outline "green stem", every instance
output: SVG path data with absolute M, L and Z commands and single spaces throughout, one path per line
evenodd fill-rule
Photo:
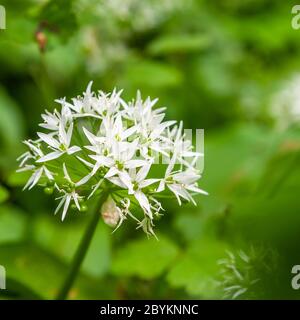
M 69 292 L 72 287 L 75 280 L 80 270 L 81 265 L 85 257 L 92 239 L 96 229 L 100 216 L 100 210 L 102 205 L 107 197 L 107 193 L 103 192 L 100 197 L 98 204 L 94 211 L 90 221 L 84 234 L 78 247 L 65 280 L 60 290 L 59 290 L 56 300 L 65 300 L 67 297 Z

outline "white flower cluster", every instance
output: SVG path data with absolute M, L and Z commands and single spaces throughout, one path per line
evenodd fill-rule
M 136 30 L 146 30 L 154 27 L 165 20 L 174 13 L 178 12 L 182 7 L 190 5 L 190 0 L 150 0 L 146 1 L 134 0 L 118 0 L 102 1 L 96 0 L 93 4 L 94 11 L 93 12 L 96 17 L 101 17 L 103 22 L 111 29 L 113 24 L 117 24 L 118 21 L 128 22 L 126 23 Z M 74 6 L 75 12 L 80 13 L 87 9 L 85 8 L 91 7 L 91 0 L 77 0 Z
M 109 195 L 108 200 L 102 208 L 102 216 L 106 223 L 117 228 L 129 216 L 137 220 L 138 224 L 147 234 L 153 234 L 153 219 L 160 215 L 163 208 L 158 199 L 174 194 L 180 205 L 182 200 L 195 202 L 191 194 L 198 193 L 207 194 L 196 185 L 200 177 L 196 169 L 197 158 L 204 155 L 194 151 L 191 142 L 184 137 L 182 123 L 177 126 L 175 121 L 164 121 L 164 108 L 153 108 L 157 101 L 147 98 L 144 102 L 138 92 L 136 100 L 126 103 L 121 97 L 121 91 L 114 90 L 110 95 L 101 91 L 97 94 L 91 91 L 92 82 L 90 82 L 85 93 L 69 102 L 64 99 L 56 100 L 61 106 L 61 111 L 47 112 L 42 115 L 44 122 L 39 125 L 45 129 L 46 133 L 38 132 L 38 139 L 25 141 L 29 150 L 19 157 L 20 165 L 19 171 L 30 171 L 31 175 L 24 188 L 32 189 L 37 183 L 45 188 L 45 192 L 51 194 L 55 189 L 61 194 L 56 213 L 62 208 L 62 221 L 66 216 L 69 206 L 80 211 L 86 211 L 89 198 L 105 193 Z M 137 207 L 135 214 L 131 212 Z
M 295 74 L 291 79 L 284 81 L 283 87 L 277 92 L 272 96 L 270 108 L 272 118 L 275 120 L 275 123 L 279 129 L 283 130 L 288 128 L 291 125 L 299 122 L 300 118 L 300 93 L 299 89 L 300 85 L 300 74 Z

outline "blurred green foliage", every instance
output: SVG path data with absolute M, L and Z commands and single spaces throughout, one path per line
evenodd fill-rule
M 83 91 L 90 80 L 94 80 L 94 88 L 110 91 L 115 87 L 122 88 L 127 99 L 133 97 L 139 88 L 145 96 L 160 97 L 159 104 L 168 107 L 167 116 L 171 119 L 183 120 L 186 128 L 205 128 L 205 169 L 200 184 L 210 195 L 197 198 L 198 206 L 179 206 L 173 201 L 165 200 L 165 215 L 157 224 L 159 241 L 148 239 L 128 221 L 114 235 L 103 222 L 98 228 L 78 279 L 70 294 L 70 299 L 177 298 L 223 298 L 228 292 L 228 286 L 239 286 L 239 298 L 300 298 L 299 293 L 291 288 L 291 267 L 300 263 L 300 205 L 298 193 L 300 188 L 300 128 L 296 124 L 280 131 L 271 112 L 273 97 L 288 79 L 300 71 L 300 32 L 291 28 L 291 9 L 295 2 L 275 0 L 220 1 L 174 0 L 125 1 L 77 0 L 8 0 L 2 1 L 7 13 L 7 28 L 0 31 L 0 262 L 7 269 L 9 290 L 0 292 L 3 298 L 53 298 L 61 284 L 89 217 L 89 213 L 71 214 L 63 224 L 58 217 L 52 215 L 55 206 L 53 201 L 37 189 L 30 192 L 21 192 L 27 175 L 16 175 L 16 158 L 23 150 L 22 139 L 35 136 L 43 109 L 55 109 L 54 98 L 71 97 Z M 229 270 L 217 263 L 228 256 L 229 251 Z M 250 260 L 239 257 L 240 252 L 244 253 Z

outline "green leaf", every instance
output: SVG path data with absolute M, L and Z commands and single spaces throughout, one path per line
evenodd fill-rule
M 9 193 L 7 189 L 0 185 L 0 203 L 4 202 L 8 199 L 9 195 Z
M 249 124 L 245 125 L 234 126 L 208 136 L 205 141 L 205 165 L 202 183 L 203 188 L 210 193 L 213 189 L 213 194 L 206 198 L 206 203 L 213 199 L 215 202 L 214 196 L 222 194 L 222 196 L 232 196 L 236 191 L 240 194 L 244 192 L 248 193 L 252 183 L 256 183 L 258 178 L 263 171 L 265 163 L 270 155 L 273 151 L 276 137 L 272 136 L 270 132 L 261 127 Z M 245 185 L 241 184 L 244 182 L 248 183 Z
M 25 185 L 31 174 L 31 173 L 27 171 L 21 172 L 16 172 L 15 170 L 8 174 L 7 181 L 6 181 L 9 186 L 14 187 L 20 187 Z
M 13 244 L 0 245 L 0 264 L 5 267 L 8 280 L 7 285 L 7 290 L 12 291 L 19 291 L 23 292 L 22 298 L 32 298 L 33 293 L 41 296 L 46 299 L 53 299 L 64 281 L 68 268 L 64 263 L 45 250 L 31 243 L 17 243 Z M 70 292 L 69 298 L 74 299 L 110 299 L 114 297 L 113 293 L 115 290 L 114 286 L 111 282 L 106 283 L 96 279 L 84 276 L 80 274 Z M 24 292 L 24 287 L 28 288 L 27 292 Z
M 42 296 L 41 296 L 34 291 L 29 287 L 25 285 L 17 280 L 6 277 L 6 290 L 1 290 L 0 292 L 0 296 L 3 296 L 4 298 L 19 299 L 24 299 L 37 300 L 42 299 Z
M 24 237 L 25 232 L 26 216 L 23 212 L 12 206 L 2 205 L 0 208 L 0 243 L 7 242 L 11 242 L 18 241 Z
M 205 298 L 214 298 L 218 297 L 218 287 L 216 279 L 219 271 L 218 260 L 225 256 L 226 245 L 222 242 L 210 239 L 206 240 L 202 239 L 201 241 L 193 242 L 192 246 L 187 251 L 173 267 L 167 275 L 167 280 L 172 287 L 179 288 L 181 287 L 186 289 L 189 294 Z
M 181 72 L 177 69 L 168 64 L 160 63 L 148 60 L 135 60 L 128 64 L 127 71 L 125 74 L 126 81 L 136 88 L 147 86 L 145 87 L 156 88 L 171 87 L 178 86 L 182 81 L 182 76 Z
M 205 217 L 201 216 L 199 208 L 196 209 L 194 208 L 189 210 L 188 209 L 180 210 L 177 215 L 174 222 L 174 228 L 180 232 L 183 236 L 186 241 L 192 241 L 196 239 L 198 239 L 203 236 L 204 228 L 204 218 Z
M 56 81 L 61 83 L 69 81 L 77 70 L 78 66 L 82 63 L 81 58 L 80 48 L 78 46 L 78 37 L 73 37 L 66 43 L 59 43 L 55 45 L 49 50 L 46 52 L 45 57 L 47 71 L 50 77 Z M 48 86 L 47 82 L 45 85 Z M 72 52 L 72 55 L 69 54 Z
M 183 53 L 196 52 L 204 49 L 208 47 L 211 42 L 209 37 L 205 35 L 200 34 L 192 35 L 186 34 L 180 35 L 176 35 L 170 34 L 172 35 L 166 35 L 162 36 L 155 40 L 149 45 L 148 50 L 150 54 L 155 55 L 166 55 L 174 53 Z
M 34 238 L 37 243 L 69 264 L 71 262 L 82 236 L 85 231 L 87 219 L 91 217 L 86 216 L 82 216 L 79 223 L 74 223 L 70 224 L 61 222 L 57 216 L 44 217 L 43 215 L 36 218 L 34 225 Z M 110 265 L 110 235 L 107 227 L 100 223 L 97 228 L 83 264 L 82 269 L 87 275 L 99 277 L 106 273 Z M 75 214 L 71 210 L 68 214 Z
M 144 279 L 152 279 L 160 275 L 171 265 L 178 253 L 178 250 L 175 244 L 165 237 L 159 236 L 159 241 L 153 238 L 148 239 L 144 238 L 130 242 L 118 250 L 113 260 L 112 269 L 112 273 L 118 276 L 137 276 Z
M 300 153 L 299 136 L 293 139 L 284 139 L 283 143 L 277 149 L 266 164 L 263 174 L 261 176 L 260 181 L 257 192 L 264 194 L 269 197 L 274 196 L 287 184 L 294 180 L 296 185 L 299 180 L 299 165 Z
M 23 138 L 24 132 L 24 127 L 23 118 L 18 106 L 8 95 L 3 88 L 0 87 L 0 142 L 0 147 L 15 153 L 16 146 L 20 144 L 20 140 Z M 0 160 L 5 156 L 1 155 Z

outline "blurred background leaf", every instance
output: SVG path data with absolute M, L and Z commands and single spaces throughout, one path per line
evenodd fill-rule
M 117 251 L 113 261 L 112 270 L 113 274 L 123 277 L 124 276 L 137 276 L 146 279 L 152 279 L 160 275 L 172 263 L 177 255 L 178 251 L 176 247 L 171 241 L 160 235 L 160 240 L 156 242 L 151 239 L 143 239 L 131 242 L 127 245 Z

